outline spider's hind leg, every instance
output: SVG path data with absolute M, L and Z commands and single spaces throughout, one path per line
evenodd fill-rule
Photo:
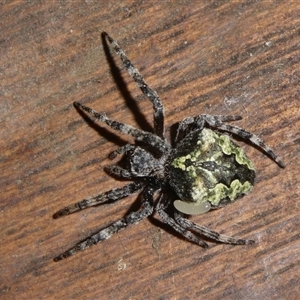
M 184 228 L 187 230 L 191 230 L 202 235 L 215 241 L 224 243 L 228 244 L 241 245 L 249 244 L 253 244 L 255 242 L 252 240 L 248 240 L 235 238 L 220 234 L 205 227 L 194 223 L 191 221 L 183 217 L 181 213 L 175 212 L 174 215 L 175 219 L 177 222 L 179 224 Z
M 206 115 L 202 115 L 205 117 L 205 120 L 209 126 L 215 127 L 224 131 L 235 134 L 243 139 L 247 141 L 249 141 L 263 151 L 272 159 L 282 168 L 286 167 L 285 166 L 283 162 L 274 152 L 269 146 L 265 144 L 265 142 L 256 135 L 237 126 L 230 125 L 226 124 L 224 124 L 218 120 L 215 116 Z
M 191 242 L 201 246 L 201 247 L 206 248 L 208 247 L 207 243 L 202 240 L 194 234 L 182 226 L 171 217 L 165 210 L 167 207 L 169 203 L 167 204 L 163 202 L 165 202 L 164 197 L 164 195 L 162 195 L 159 200 L 156 206 L 156 210 L 161 218 L 162 221 L 167 224 L 184 237 Z
M 207 121 L 206 119 L 208 115 L 201 115 L 203 114 L 196 116 L 192 117 L 188 117 L 184 119 L 179 123 L 176 134 L 175 141 L 177 143 L 185 136 L 189 133 L 195 130 L 202 130 L 205 125 Z M 238 115 L 230 115 L 226 116 L 220 115 L 216 115 L 218 116 L 209 116 L 214 118 L 216 124 L 221 124 L 224 122 L 240 120 L 242 119 L 242 117 Z
M 234 121 L 242 119 L 242 117 L 237 115 L 235 116 L 225 116 L 219 115 L 215 116 L 203 114 L 193 117 L 189 117 L 180 122 L 175 139 L 176 143 L 184 136 L 191 131 L 196 130 L 203 129 L 204 125 L 208 126 L 223 130 L 227 132 L 235 134 L 245 140 L 249 141 L 263 151 L 281 167 L 284 168 L 285 166 L 283 162 L 274 152 L 267 144 L 256 135 L 239 127 L 223 123 L 223 122 Z

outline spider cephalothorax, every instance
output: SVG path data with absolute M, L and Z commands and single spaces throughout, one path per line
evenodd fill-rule
M 119 200 L 139 191 L 142 193 L 142 202 L 140 211 L 130 213 L 123 218 L 85 239 L 72 248 L 58 256 L 53 260 L 58 261 L 101 241 L 107 239 L 117 232 L 131 224 L 137 223 L 152 214 L 156 211 L 164 223 L 169 225 L 187 239 L 203 247 L 208 247 L 207 243 L 200 239 L 201 235 L 220 242 L 232 244 L 251 244 L 255 241 L 228 237 L 196 224 L 187 219 L 185 215 L 200 214 L 233 202 L 242 196 L 250 192 L 254 184 L 255 172 L 253 164 L 241 148 L 232 141 L 229 136 L 219 131 L 235 134 L 244 140 L 249 141 L 263 151 L 281 167 L 285 167 L 283 163 L 275 154 L 260 138 L 245 130 L 235 126 L 224 124 L 224 122 L 240 120 L 241 116 L 222 116 L 200 115 L 189 117 L 179 123 L 173 147 L 169 144 L 164 135 L 164 112 L 163 105 L 156 92 L 148 86 L 139 72 L 131 63 L 115 41 L 105 33 L 106 37 L 121 59 L 125 67 L 142 91 L 153 104 L 154 114 L 154 132 L 150 133 L 110 119 L 103 113 L 98 113 L 92 109 L 77 102 L 73 103 L 76 107 L 88 112 L 98 120 L 105 123 L 112 128 L 126 134 L 133 136 L 139 144 L 126 144 L 111 153 L 110 159 L 122 154 L 127 158 L 126 168 L 116 164 L 107 167 L 108 172 L 120 178 L 133 181 L 121 188 L 117 188 L 68 206 L 54 214 L 54 219 L 93 206 Z M 158 194 L 157 201 L 154 201 L 154 194 Z

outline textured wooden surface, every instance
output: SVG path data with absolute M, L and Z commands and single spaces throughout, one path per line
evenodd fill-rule
M 300 5 L 298 1 L 264 1 L 260 2 L 194 1 L 126 1 L 104 4 L 97 1 L 37 2 L 10 1 L 0 5 L 0 123 L 1 202 L 0 299 L 300 299 L 299 235 L 300 221 L 299 215 L 300 183 L 299 169 L 300 125 L 299 97 L 300 61 Z M 256 133 L 267 142 L 286 163 L 286 169 L 282 169 L 255 148 L 245 144 L 246 151 L 256 164 L 257 178 L 254 192 L 224 209 L 193 217 L 194 221 L 228 235 L 254 239 L 256 244 L 249 246 L 234 246 L 210 243 L 210 248 L 205 250 L 182 239 L 153 218 L 126 229 L 105 242 L 58 263 L 53 262 L 52 258 L 96 230 L 124 215 L 133 205 L 135 196 L 114 205 L 94 208 L 57 220 L 52 220 L 52 214 L 66 205 L 123 184 L 109 177 L 103 170 L 109 152 L 127 139 L 84 119 L 72 106 L 73 101 L 81 101 L 99 111 L 105 111 L 113 118 L 151 131 L 152 114 L 151 106 L 125 72 L 116 56 L 107 54 L 101 36 L 102 31 L 108 31 L 119 43 L 150 84 L 159 94 L 165 105 L 167 127 L 187 116 L 201 113 L 216 114 L 241 114 L 245 118 L 236 124 Z

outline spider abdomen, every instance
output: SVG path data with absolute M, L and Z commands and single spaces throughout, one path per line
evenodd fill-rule
M 194 131 L 187 135 L 173 151 L 168 169 L 168 173 L 171 185 L 182 201 L 193 203 L 197 203 L 210 202 L 213 207 L 225 205 L 250 192 L 254 184 L 255 172 L 253 164 L 244 152 L 242 148 L 237 145 L 230 139 L 228 135 L 218 133 L 208 128 Z

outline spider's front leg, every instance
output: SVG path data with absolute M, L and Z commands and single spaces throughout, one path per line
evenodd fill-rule
M 106 166 L 105 169 L 110 175 L 115 176 L 119 178 L 123 178 L 128 180 L 133 179 L 134 179 L 133 174 L 127 170 L 117 165 L 109 165 L 111 166 Z
M 110 153 L 109 156 L 110 159 L 115 159 L 118 155 L 125 154 L 129 152 L 134 150 L 136 147 L 136 145 L 129 144 L 125 144 L 127 145 L 122 146 L 115 150 Z
M 111 119 L 107 117 L 105 113 L 99 113 L 92 109 L 78 102 L 74 102 L 74 106 L 88 112 L 98 120 L 106 124 L 112 128 L 124 134 L 130 135 L 137 140 L 145 143 L 153 147 L 162 153 L 170 150 L 170 145 L 163 139 L 158 136 L 158 135 L 135 128 L 127 124 L 122 123 Z
M 153 196 L 156 190 L 151 187 L 146 187 L 143 192 L 142 197 L 142 207 L 139 211 L 130 213 L 123 218 L 115 222 L 109 226 L 105 228 L 85 239 L 79 243 L 75 246 L 56 257 L 54 259 L 56 262 L 73 255 L 80 251 L 87 249 L 91 246 L 109 238 L 114 234 L 125 228 L 131 224 L 135 224 L 152 214 L 154 208 L 153 201 Z
M 79 202 L 77 202 L 66 207 L 60 210 L 53 215 L 53 218 L 56 219 L 61 217 L 65 215 L 68 215 L 73 213 L 84 209 L 111 201 L 115 202 L 132 194 L 135 193 L 141 189 L 144 185 L 142 182 L 133 182 L 121 188 L 116 188 L 104 193 L 102 193 L 93 197 L 87 198 Z
M 154 111 L 154 133 L 160 137 L 164 139 L 164 107 L 161 100 L 156 92 L 151 88 L 148 85 L 138 70 L 127 57 L 123 50 L 119 46 L 116 41 L 112 38 L 106 33 L 104 31 L 104 35 L 108 40 L 116 52 L 122 60 L 123 64 L 130 75 L 134 80 L 145 96 L 152 102 Z

